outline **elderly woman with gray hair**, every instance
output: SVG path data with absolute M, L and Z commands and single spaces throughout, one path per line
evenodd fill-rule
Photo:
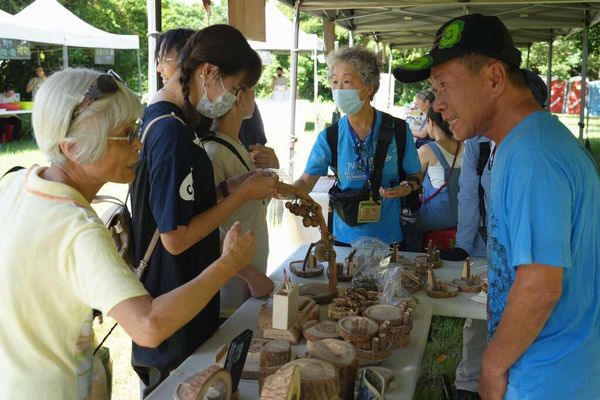
M 403 243 L 403 238 L 400 222 L 400 198 L 418 190 L 420 185 L 420 164 L 410 131 L 405 122 L 376 109 L 370 104 L 379 88 L 380 66 L 374 53 L 362 47 L 340 48 L 328 55 L 329 79 L 335 103 L 341 112 L 347 114 L 332 126 L 320 133 L 313 147 L 304 172 L 294 185 L 309 192 L 314 186 L 319 177 L 327 174 L 329 166 L 336 172 L 337 183 L 330 193 L 330 199 L 345 198 L 337 204 L 334 200 L 333 233 L 339 245 L 349 244 L 362 236 L 375 237 L 386 243 Z M 362 192 L 357 197 L 353 194 L 357 192 Z
M 140 100 L 113 75 L 82 69 L 69 69 L 52 75 L 38 93 L 32 120 L 38 146 L 51 162 L 49 167 L 34 166 L 8 175 L 0 182 L 0 275 L 0 357 L 4 370 L 0 377 L 0 398 L 13 399 L 85 399 L 90 398 L 92 362 L 92 307 L 114 318 L 137 344 L 154 347 L 173 334 L 198 313 L 225 282 L 250 261 L 254 248 L 253 236 L 241 233 L 239 224 L 232 228 L 225 239 L 223 254 L 198 277 L 181 288 L 152 299 L 119 255 L 109 233 L 90 205 L 99 189 L 107 182 L 127 183 L 132 180 L 141 144 L 134 126 L 141 110 Z

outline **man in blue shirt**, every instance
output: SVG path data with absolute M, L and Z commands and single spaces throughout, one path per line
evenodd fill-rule
M 429 78 L 437 92 L 434 108 L 442 114 L 458 139 L 466 139 L 480 132 L 498 144 L 490 158 L 491 173 L 488 227 L 489 282 L 488 300 L 488 345 L 483 357 L 479 391 L 482 399 L 600 399 L 600 381 L 596 378 L 600 367 L 600 232 L 600 181 L 592 158 L 557 118 L 543 111 L 527 87 L 527 76 L 519 68 L 521 56 L 506 28 L 498 18 L 472 14 L 450 20 L 440 28 L 430 53 L 394 70 L 397 79 L 408 82 Z

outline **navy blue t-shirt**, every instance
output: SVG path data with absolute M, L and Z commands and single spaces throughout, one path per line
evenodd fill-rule
M 189 225 L 193 217 L 217 204 L 212 165 L 201 143 L 192 130 L 175 118 L 169 117 L 156 122 L 149 131 L 144 142 L 132 187 L 132 203 L 134 239 L 134 257 L 136 264 L 143 256 L 157 226 L 161 233 L 173 231 L 180 225 Z M 178 287 L 195 278 L 220 255 L 220 242 L 218 228 L 177 257 L 169 253 L 159 241 L 151 257 L 143 284 L 154 298 Z M 155 349 L 144 348 L 133 344 L 132 364 L 153 366 L 163 371 L 173 369 L 209 338 L 218 329 L 219 315 L 219 294 L 217 293 L 205 308 L 190 322 Z M 141 133 L 156 116 L 173 113 L 183 119 L 183 112 L 170 102 L 158 102 L 147 107 L 142 118 Z

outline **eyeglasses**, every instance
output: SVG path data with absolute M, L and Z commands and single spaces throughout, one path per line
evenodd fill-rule
M 107 140 L 118 141 L 123 141 L 127 140 L 128 144 L 133 144 L 139 133 L 139 126 L 137 123 L 130 129 L 128 134 L 123 136 L 107 136 Z
M 71 120 L 72 121 L 79 115 L 91 104 L 97 100 L 107 95 L 116 93 L 118 89 L 117 81 L 118 82 L 125 84 L 123 80 L 116 72 L 111 69 L 105 74 L 99 75 L 94 83 L 90 87 L 81 100 L 75 108 L 72 115 Z
M 172 61 L 174 61 L 178 58 L 174 57 L 170 58 L 160 58 L 160 57 L 156 59 L 156 66 L 159 67 L 157 66 L 163 65 Z

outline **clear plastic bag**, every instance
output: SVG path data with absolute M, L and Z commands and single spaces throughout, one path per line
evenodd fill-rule
M 366 237 L 362 237 L 351 243 L 352 246 L 356 251 L 354 258 L 357 268 L 352 279 L 352 286 L 369 290 L 381 290 L 380 281 L 382 270 L 382 261 L 390 254 L 389 245 L 376 238 Z
M 381 272 L 380 285 L 382 288 L 382 293 L 380 297 L 380 302 L 383 304 L 388 304 L 398 306 L 403 301 L 407 301 L 412 298 L 411 294 L 402 286 L 402 273 L 404 269 L 402 266 L 391 264 Z

